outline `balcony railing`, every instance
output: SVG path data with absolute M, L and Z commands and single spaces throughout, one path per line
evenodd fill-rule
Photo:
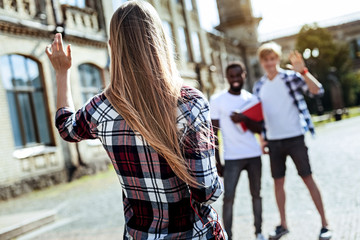
M 41 23 L 46 25 L 48 22 L 46 8 L 47 1 L 33 0 L 0 0 L 0 13 L 1 19 L 5 19 L 11 22 L 16 22 L 16 20 L 29 21 Z
M 101 28 L 99 21 L 98 14 L 96 10 L 92 8 L 84 7 L 86 8 L 81 8 L 65 4 L 60 6 L 63 12 L 65 27 L 65 33 L 67 34 L 74 35 L 80 37 L 89 37 L 91 34 L 91 38 L 101 40 L 105 37 L 105 30 Z
M 107 39 L 105 30 L 104 17 L 100 3 L 93 1 L 91 5 L 87 5 L 84 7 L 79 7 L 66 4 L 56 5 L 60 2 L 49 0 L 0 0 L 0 27 L 11 24 L 13 28 L 19 27 L 23 30 L 36 29 L 51 32 L 65 30 L 65 35 L 72 36 L 78 38 L 89 39 L 101 42 L 106 42 Z

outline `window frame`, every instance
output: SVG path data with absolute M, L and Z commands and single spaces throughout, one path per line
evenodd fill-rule
M 192 31 L 194 32 L 191 32 L 191 38 L 193 49 L 193 61 L 196 63 L 202 63 L 204 60 L 202 46 L 200 35 L 200 33 L 196 31 Z M 194 39 L 195 38 L 197 39 Z
M 181 56 L 185 62 L 191 62 L 195 61 L 193 59 L 190 42 L 191 41 L 189 35 L 188 36 L 188 31 L 186 26 L 179 26 L 177 30 L 178 31 L 179 41 L 180 43 L 178 47 L 178 52 L 181 52 Z M 185 40 L 186 52 L 187 54 L 184 56 L 185 49 L 183 49 L 183 41 L 181 40 Z M 184 35 L 185 39 L 181 39 Z M 180 35 L 180 31 L 181 29 L 181 33 Z M 182 37 L 182 33 L 184 33 L 183 35 Z
M 183 0 L 185 5 L 186 10 L 190 12 L 194 11 L 195 10 L 194 5 L 192 1 L 193 0 Z
M 64 5 L 65 4 L 71 6 L 73 6 L 79 8 L 83 8 L 87 7 L 86 4 L 86 0 L 73 0 L 76 1 L 72 4 L 73 3 L 69 3 L 69 0 L 59 0 L 60 4 Z M 81 2 L 82 4 L 82 5 L 80 4 Z
M 349 49 L 350 47 L 350 54 L 352 59 L 356 60 L 360 59 L 360 38 L 355 38 L 351 40 L 349 44 L 350 45 Z
M 167 36 L 168 37 L 170 42 L 168 43 L 171 45 L 171 49 L 173 52 L 173 56 L 174 54 L 175 59 L 178 59 L 179 55 L 178 50 L 176 46 L 176 43 L 175 34 L 172 22 L 164 19 L 163 21 L 162 19 L 162 26 Z
M 29 60 L 35 63 L 37 67 L 39 82 L 42 85 L 39 87 L 33 86 L 15 86 L 12 84 L 11 88 L 4 87 L 6 94 L 12 92 L 14 98 L 16 115 L 19 127 L 20 135 L 20 139 L 21 145 L 17 145 L 16 136 L 13 129 L 11 131 L 13 135 L 15 149 L 20 149 L 38 146 L 55 146 L 55 140 L 51 123 L 51 117 L 44 75 L 43 71 L 43 67 L 40 61 L 31 56 L 15 53 L 9 53 L 0 56 L 1 57 L 6 57 L 8 58 L 11 75 L 11 79 L 14 79 L 14 64 L 10 59 L 13 55 L 22 57 L 24 60 L 26 72 L 27 77 L 29 78 L 29 66 L 25 62 Z M 34 129 L 35 138 L 35 142 L 28 142 L 27 140 L 24 119 L 23 114 L 24 114 L 21 110 L 20 100 L 19 99 L 21 94 L 25 94 L 28 98 L 31 112 L 32 126 Z M 35 109 L 36 108 L 33 97 L 36 92 L 42 93 L 45 120 L 47 126 L 48 136 L 49 138 L 47 143 L 42 142 L 40 134 L 41 129 L 38 128 L 38 123 L 39 119 Z M 7 98 L 8 107 L 11 108 L 10 103 Z M 11 121 L 10 110 L 9 108 L 9 117 Z M 13 123 L 11 125 L 14 129 L 14 125 Z M 5 80 L 2 80 L 3 85 Z
M 85 99 L 83 98 L 84 94 L 92 94 L 92 96 L 94 96 L 104 90 L 106 85 L 105 82 L 104 70 L 100 67 L 95 64 L 89 62 L 86 62 L 79 64 L 77 68 L 79 73 L 79 79 L 80 85 L 79 83 L 81 95 L 81 97 L 84 104 L 89 98 Z M 99 73 L 100 79 L 101 88 L 100 90 L 93 86 L 94 87 L 89 87 L 83 86 L 81 72 L 80 68 L 85 65 L 91 66 L 91 67 L 96 69 Z

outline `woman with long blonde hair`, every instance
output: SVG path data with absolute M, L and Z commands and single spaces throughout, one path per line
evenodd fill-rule
M 159 16 L 153 7 L 145 1 L 129 1 L 122 5 L 113 15 L 110 26 L 110 38 L 109 42 L 111 59 L 110 83 L 104 92 L 94 96 L 75 114 L 70 89 L 71 48 L 69 44 L 64 51 L 61 35 L 57 34 L 51 46 L 47 47 L 46 52 L 55 70 L 58 89 L 57 102 L 56 125 L 62 138 L 68 141 L 80 141 L 84 139 L 100 139 L 109 156 L 119 178 L 123 191 L 123 199 L 125 222 L 124 239 L 225 239 L 226 235 L 222 230 L 215 213 L 209 204 L 218 199 L 223 189 L 214 162 L 214 138 L 209 113 L 208 103 L 200 92 L 192 88 L 183 86 L 173 58 L 170 43 L 163 30 Z

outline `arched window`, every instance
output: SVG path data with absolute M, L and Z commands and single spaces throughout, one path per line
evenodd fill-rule
M 95 95 L 101 92 L 104 88 L 104 87 L 101 69 L 91 64 L 80 64 L 78 68 L 80 76 L 81 89 L 83 101 L 84 103 Z
M 18 148 L 42 144 L 45 145 L 52 145 L 48 115 L 48 110 L 45 104 L 47 102 L 45 98 L 42 77 L 40 73 L 38 63 L 31 59 L 21 55 L 11 54 L 11 55 L 0 56 L 0 72 L 3 85 L 6 90 L 7 99 L 9 106 L 12 129 L 15 141 L 15 146 Z

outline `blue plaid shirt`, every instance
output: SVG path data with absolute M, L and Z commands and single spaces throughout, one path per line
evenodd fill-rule
M 310 97 L 314 97 L 314 95 L 309 92 L 308 86 L 305 81 L 303 77 L 298 73 L 294 71 L 281 69 L 279 71 L 281 78 L 285 83 L 289 90 L 289 93 L 293 100 L 298 110 L 300 115 L 302 126 L 305 131 L 310 131 L 314 136 L 315 132 L 314 127 L 311 118 L 306 102 L 304 98 L 304 93 Z M 255 95 L 260 99 L 260 91 L 268 76 L 264 75 L 261 79 L 254 84 L 253 93 Z M 316 95 L 323 95 L 324 91 L 323 87 L 321 87 L 319 93 Z

